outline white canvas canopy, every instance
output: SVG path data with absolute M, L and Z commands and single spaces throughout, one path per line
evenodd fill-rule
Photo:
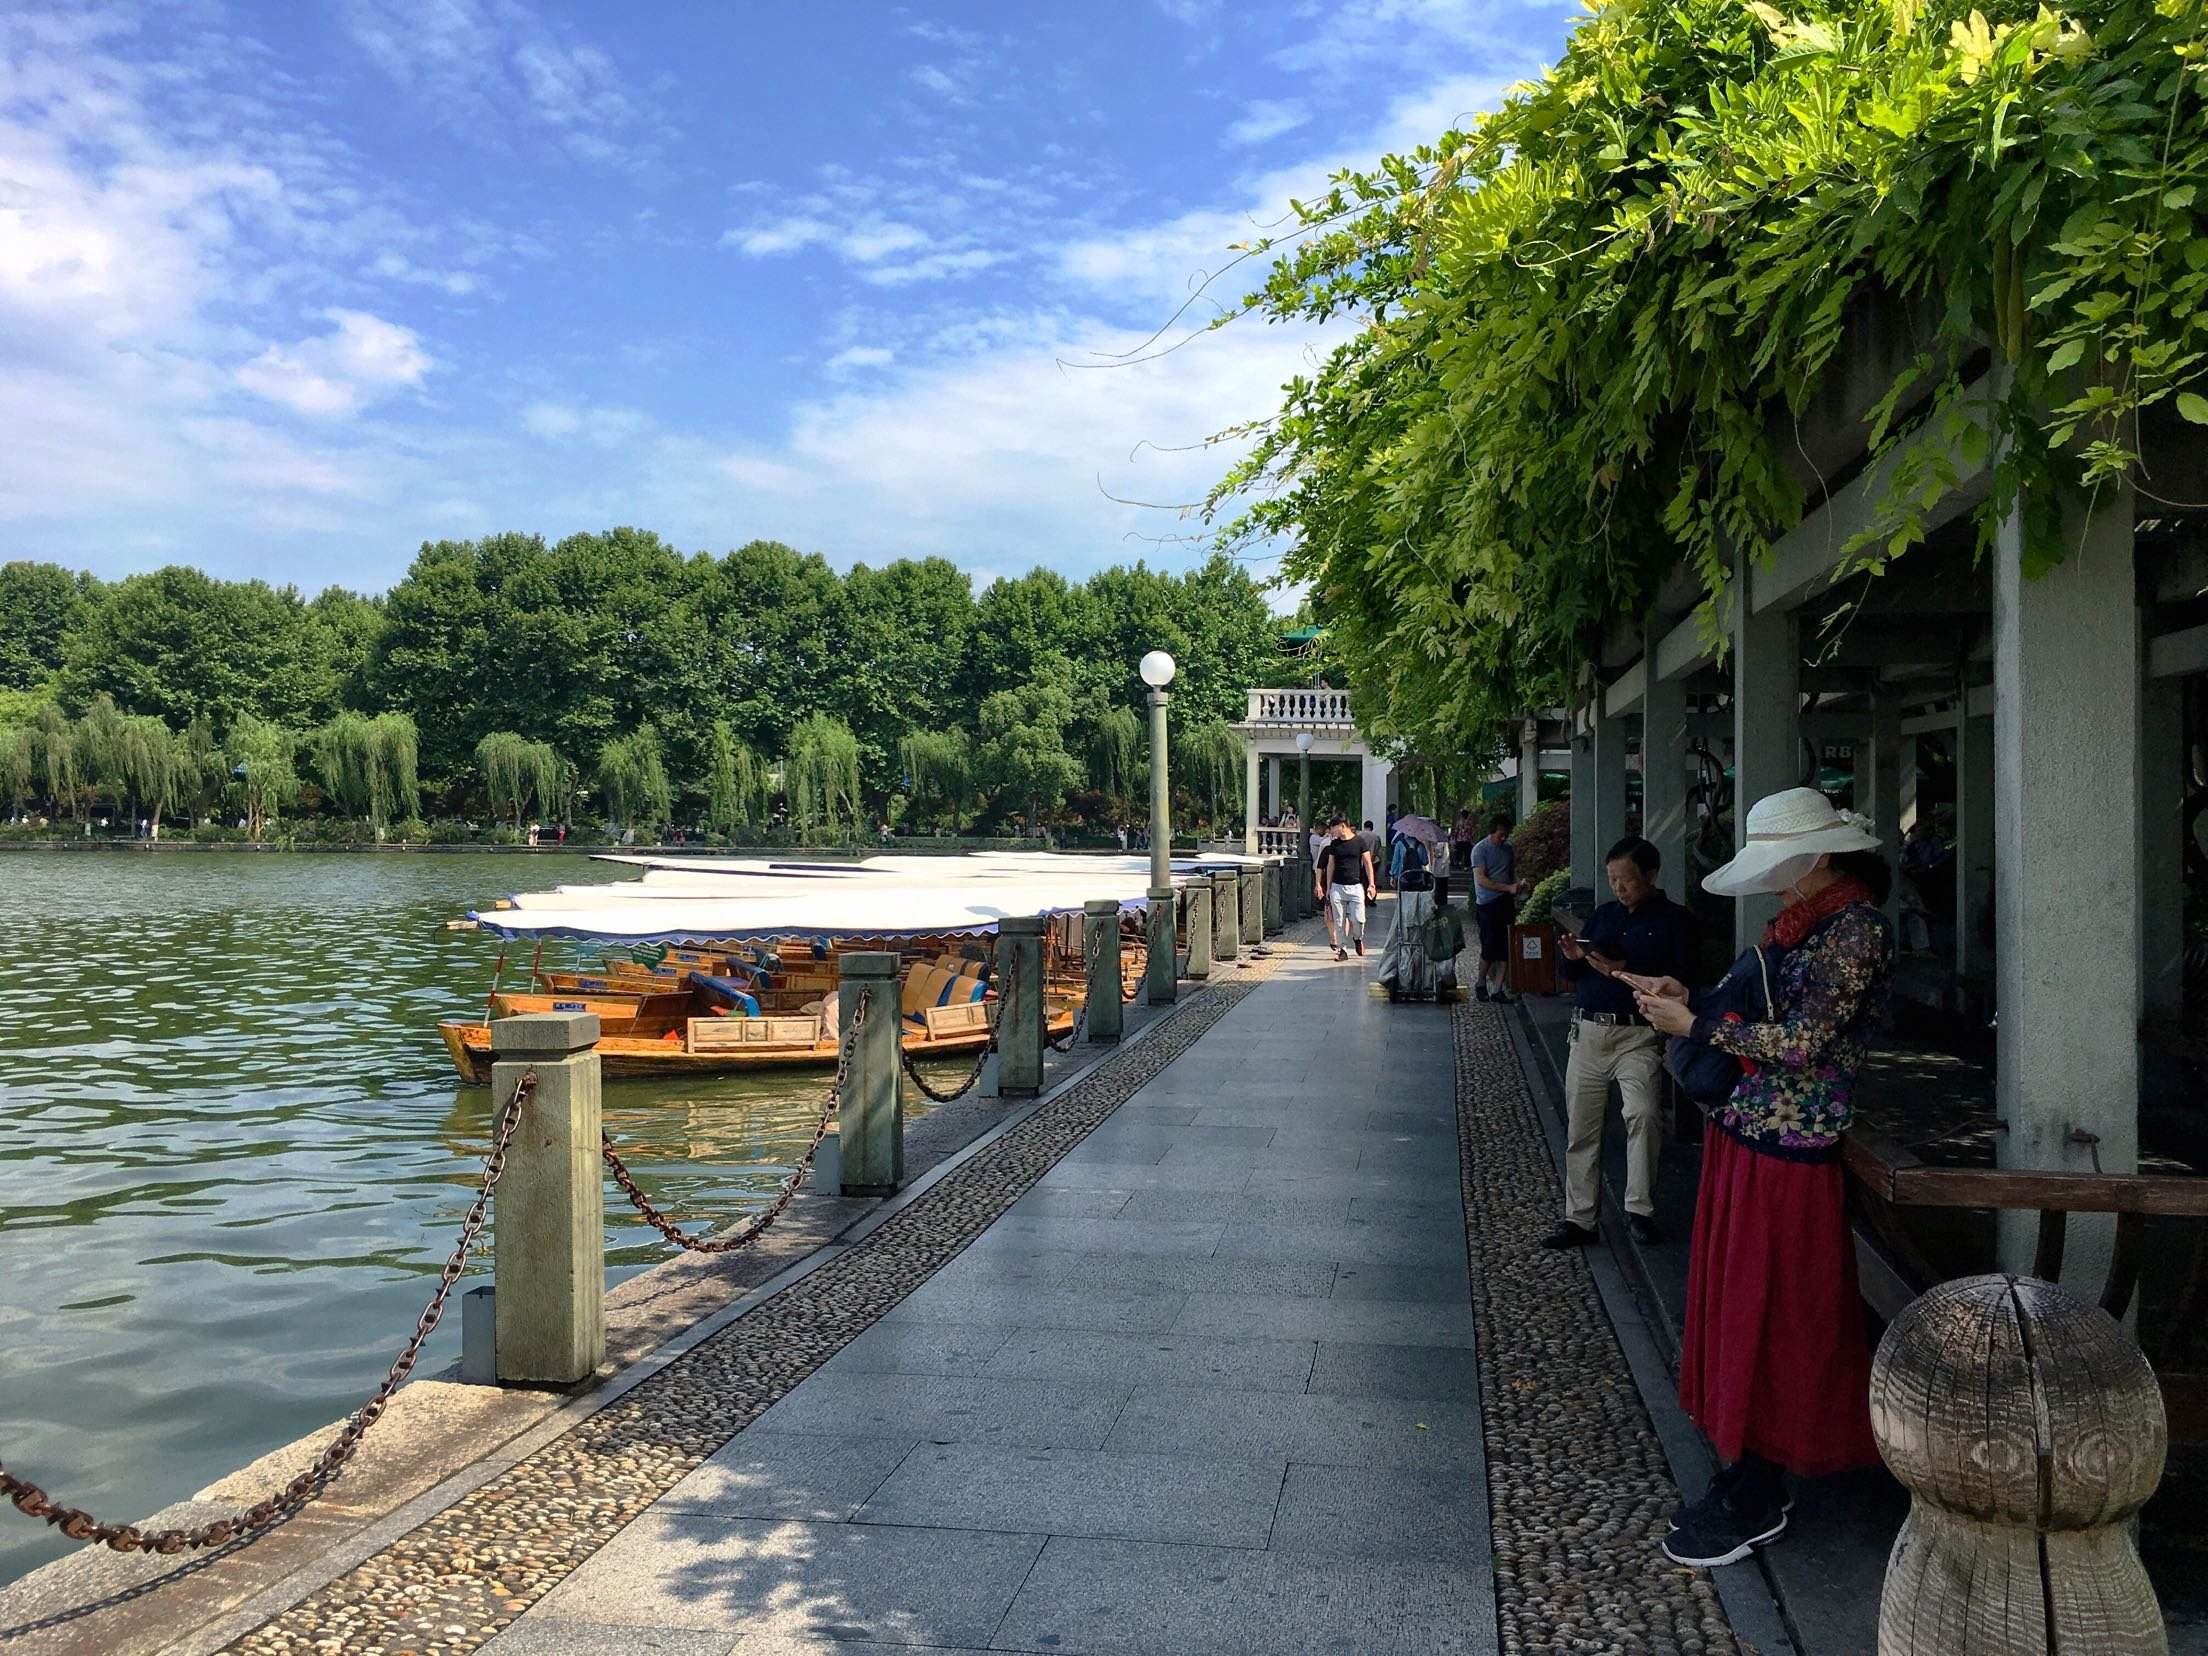
M 603 900 L 587 906 L 552 905 L 477 912 L 469 916 L 484 929 L 507 938 L 568 937 L 628 943 L 692 943 L 803 935 L 853 938 L 993 932 L 1004 917 L 1077 911 L 1086 900 L 1117 896 L 1123 908 L 1140 907 L 1146 896 L 1123 883 L 1092 880 L 1081 882 L 1009 882 L 984 888 L 950 885 L 858 888 L 750 897 L 676 896 Z M 577 905 L 590 893 L 576 892 Z

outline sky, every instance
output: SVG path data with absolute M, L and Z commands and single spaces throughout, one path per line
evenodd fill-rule
M 1246 318 L 1139 365 L 1117 364 L 1327 173 L 1432 139 L 1556 57 L 1572 16 L 1561 0 L 1035 0 L 933 5 L 840 0 L 562 6 L 546 0 L 166 0 L 96 6 L 9 0 L 0 10 L 0 558 L 45 558 L 111 576 L 174 562 L 301 587 L 387 588 L 425 540 L 641 525 L 692 551 L 778 538 L 844 566 L 942 554 L 984 581 L 1045 564 L 1074 577 L 1138 557 L 1175 569 L 1203 555 L 1184 513 L 1234 457 L 1207 437 L 1278 407 L 1280 385 L 1324 354 L 1327 334 Z M 1229 304 L 1256 283 L 1247 264 L 1208 289 Z M 1217 313 L 1199 301 L 1160 344 Z

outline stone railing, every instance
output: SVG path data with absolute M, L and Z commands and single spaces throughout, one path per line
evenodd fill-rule
M 1257 830 L 1257 854 L 1265 856 L 1296 857 L 1306 849 L 1306 831 L 1299 828 L 1287 829 L 1261 826 Z
M 1350 728 L 1354 725 L 1347 691 L 1328 689 L 1288 689 L 1268 688 L 1248 690 L 1247 723 L 1280 726 L 1311 726 Z

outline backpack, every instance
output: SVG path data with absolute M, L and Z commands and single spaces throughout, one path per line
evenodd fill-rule
M 1767 1022 L 1780 1016 L 1774 981 L 1784 951 L 1757 945 L 1741 954 L 1715 986 L 1698 998 L 1697 1013 L 1728 1021 Z M 1743 1061 L 1735 1055 L 1685 1036 L 1674 1036 L 1667 1041 L 1666 1065 L 1685 1095 L 1706 1113 L 1725 1104 L 1744 1074 Z

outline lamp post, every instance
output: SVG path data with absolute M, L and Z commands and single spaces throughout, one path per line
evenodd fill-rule
M 1309 794 L 1309 755 L 1314 739 L 1312 731 L 1304 730 L 1297 733 L 1295 741 L 1299 756 L 1297 813 L 1299 824 L 1299 840 L 1292 850 L 1292 864 L 1298 879 L 1298 908 L 1306 905 L 1301 892 L 1310 888 L 1315 872 L 1310 866 L 1307 855 L 1312 828 Z
M 1150 861 L 1148 939 L 1145 991 L 1148 1004 L 1172 1003 L 1177 987 L 1175 901 L 1170 872 L 1170 844 L 1171 834 L 1167 728 L 1168 686 L 1175 676 L 1176 664 L 1168 652 L 1153 649 L 1142 657 L 1138 671 L 1148 690 L 1150 717 Z

